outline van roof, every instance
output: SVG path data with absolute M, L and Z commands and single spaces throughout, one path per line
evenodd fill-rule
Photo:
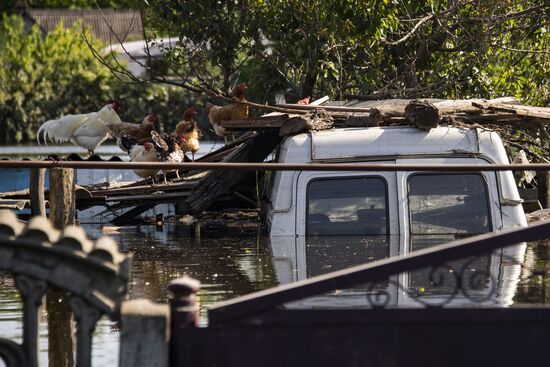
M 293 136 L 287 139 L 283 145 L 287 157 L 281 157 L 286 161 L 296 161 L 300 155 L 303 161 L 305 153 L 313 161 L 340 160 L 340 161 L 351 160 L 371 159 L 375 157 L 391 157 L 425 155 L 479 154 L 487 157 L 494 162 L 507 162 L 507 158 L 499 136 L 493 132 L 467 128 L 439 127 L 426 131 L 413 127 L 393 126 L 395 127 L 344 128 L 310 132 Z

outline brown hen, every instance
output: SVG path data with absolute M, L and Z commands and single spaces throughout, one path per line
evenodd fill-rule
M 201 133 L 196 123 L 195 118 L 198 113 L 197 109 L 192 106 L 185 111 L 183 116 L 183 120 L 178 123 L 175 131 L 176 135 L 179 139 L 179 144 L 184 153 L 191 152 L 193 162 L 195 154 L 200 148 L 199 141 Z
M 209 119 L 217 135 L 221 136 L 225 136 L 225 129 L 220 124 L 221 121 L 236 120 L 240 120 L 248 118 L 249 110 L 248 105 L 238 102 L 241 101 L 246 102 L 247 100 L 246 93 L 247 95 L 248 85 L 244 82 L 234 87 L 230 95 L 238 100 L 225 106 L 217 106 L 210 103 L 206 103 L 205 111 L 208 113 Z

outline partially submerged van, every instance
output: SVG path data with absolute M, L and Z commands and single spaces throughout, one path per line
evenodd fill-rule
M 274 270 L 280 284 L 301 280 L 317 275 L 451 241 L 460 237 L 527 225 L 520 197 L 511 171 L 496 172 L 492 171 L 418 171 L 389 172 L 283 171 L 274 173 L 271 184 L 270 201 L 266 216 L 273 255 Z M 306 133 L 289 137 L 280 145 L 276 161 L 282 163 L 332 163 L 353 162 L 395 164 L 508 164 L 508 158 L 501 139 L 495 132 L 449 127 L 439 127 L 426 131 L 411 127 L 374 127 L 337 129 Z M 454 265 L 468 268 L 466 273 L 483 278 L 481 289 L 464 291 L 484 295 L 487 291 L 495 292 L 494 297 L 485 298 L 489 304 L 507 305 L 511 303 L 526 245 L 518 245 Z M 371 288 L 383 293 L 388 304 L 401 307 L 415 304 L 420 292 L 431 302 L 447 301 L 446 294 L 456 294 L 455 285 L 448 282 L 434 285 L 430 269 L 397 275 Z M 321 297 L 317 297 L 293 304 L 300 307 L 365 307 L 365 290 L 352 289 Z M 471 294 L 464 297 L 453 297 L 451 304 L 460 304 L 471 299 Z M 497 283 L 499 289 L 490 288 Z
M 480 233 L 527 225 L 517 188 L 511 172 L 352 172 L 284 171 L 275 173 L 271 189 L 267 220 L 270 236 L 307 235 L 439 234 Z M 289 137 L 281 144 L 276 161 L 282 163 L 318 163 L 354 162 L 396 164 L 507 164 L 508 159 L 500 137 L 495 132 L 447 127 L 439 127 L 426 131 L 411 127 L 374 127 L 337 129 L 306 133 Z

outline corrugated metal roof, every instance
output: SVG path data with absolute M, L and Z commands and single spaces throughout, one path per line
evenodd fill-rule
M 84 158 L 76 153 L 73 153 L 66 156 L 62 156 L 55 154 L 51 154 L 41 160 L 49 160 L 56 161 L 60 160 L 67 161 L 108 161 L 115 162 L 124 161 L 126 160 L 120 157 L 121 156 L 114 155 L 108 158 L 104 158 L 99 155 L 92 155 L 94 156 Z M 22 158 L 18 158 L 14 160 L 29 160 L 27 161 L 35 160 L 35 158 L 26 157 Z M 5 156 L 7 157 L 1 157 L 0 160 L 10 160 L 13 158 Z
M 67 27 L 73 26 L 76 22 L 80 21 L 84 24 L 90 26 L 96 37 L 107 42 L 117 42 L 117 38 L 114 34 L 122 40 L 129 36 L 143 36 L 143 28 L 139 11 L 135 10 L 115 10 L 111 9 L 99 10 L 76 10 L 54 9 L 27 9 L 27 13 L 47 32 L 52 32 L 61 21 Z

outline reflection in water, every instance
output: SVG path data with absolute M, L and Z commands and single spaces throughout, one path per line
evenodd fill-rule
M 168 296 L 166 288 L 169 281 L 185 274 L 200 280 L 202 284 L 200 293 L 201 315 L 205 315 L 207 306 L 219 301 L 275 286 L 274 277 L 269 252 L 265 239 L 257 236 L 249 237 L 202 238 L 199 245 L 195 241 L 194 236 L 187 226 L 166 225 L 158 229 L 154 226 L 123 227 L 118 229 L 111 228 L 109 235 L 119 243 L 121 250 L 133 253 L 131 277 L 129 284 L 129 296 L 133 299 L 143 297 L 159 302 L 167 302 Z M 0 277 L 3 284 L 0 293 L 0 337 L 6 337 L 20 343 L 22 339 L 22 305 L 10 277 Z M 93 366 L 114 366 L 118 365 L 119 332 L 116 324 L 104 318 L 98 324 L 94 333 L 93 358 Z M 40 322 L 40 366 L 47 366 L 48 337 L 45 310 L 43 307 Z M 96 238 L 103 235 L 102 228 L 90 226 L 82 226 L 90 236 Z
M 170 281 L 185 274 L 201 281 L 200 299 L 201 303 L 201 315 L 205 314 L 206 306 L 219 301 L 274 286 L 274 278 L 268 250 L 264 239 L 257 236 L 245 237 L 202 238 L 199 243 L 195 242 L 193 234 L 188 227 L 168 224 L 163 227 L 147 226 L 125 227 L 120 229 L 119 233 L 109 234 L 120 243 L 123 251 L 132 252 L 132 275 L 129 286 L 129 298 L 146 298 L 159 302 L 166 302 L 168 298 L 167 285 Z
M 403 253 L 405 244 L 397 236 L 345 237 L 316 237 L 306 243 L 303 238 L 274 238 L 271 242 L 264 237 L 231 235 L 217 238 L 203 238 L 197 244 L 189 227 L 168 224 L 158 230 L 154 225 L 105 229 L 119 244 L 122 250 L 133 254 L 129 293 L 131 298 L 145 297 L 158 302 L 167 302 L 166 284 L 183 273 L 200 280 L 202 284 L 200 295 L 202 322 L 203 326 L 206 307 L 219 301 L 274 286 L 278 283 L 286 283 Z M 550 285 L 550 247 L 544 242 L 529 245 L 520 275 L 516 260 L 493 261 L 495 256 L 479 258 L 469 269 L 474 269 L 473 273 L 487 269 L 498 276 L 500 286 L 505 283 L 514 284 L 520 279 L 513 299 L 514 303 L 546 303 L 550 294 L 547 290 Z M 21 343 L 21 302 L 10 277 L 0 276 L 0 335 Z M 93 366 L 114 366 L 118 364 L 119 332 L 117 324 L 103 318 L 95 329 L 93 352 Z M 391 278 L 376 287 L 375 291 L 387 290 L 390 303 L 409 306 L 410 297 L 406 298 L 394 284 L 405 284 L 410 288 L 428 293 L 430 284 L 429 276 L 409 274 Z M 313 302 L 303 306 L 325 307 L 327 303 L 349 305 L 341 299 L 353 300 L 364 307 L 366 303 L 365 292 L 367 286 L 334 292 L 328 297 L 318 298 Z M 47 322 L 44 308 L 40 320 L 40 366 L 47 366 Z M 95 239 L 103 234 L 102 228 L 85 225 L 85 230 Z M 507 292 L 500 292 L 495 296 L 511 301 L 515 288 Z M 412 242 L 414 248 L 432 244 L 427 238 Z
M 286 307 L 295 308 L 322 308 L 406 307 L 439 306 L 447 305 L 464 307 L 481 306 L 509 306 L 517 283 L 525 246 L 520 245 L 496 250 L 486 255 L 458 260 L 439 266 L 393 275 L 383 281 L 333 291 L 323 295 L 289 303 Z M 271 242 L 275 272 L 279 283 L 287 283 L 400 254 L 405 254 L 422 249 L 449 242 L 455 239 L 455 235 L 418 235 L 413 237 L 397 236 L 378 236 L 362 237 L 358 236 L 330 237 L 317 236 L 292 238 L 272 238 Z

